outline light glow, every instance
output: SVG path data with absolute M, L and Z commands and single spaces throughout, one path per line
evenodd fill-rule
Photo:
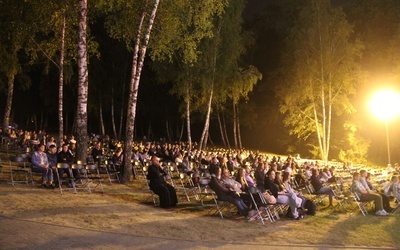
M 380 119 L 386 120 L 386 121 L 395 117 L 400 114 L 400 95 L 397 93 L 393 91 L 389 90 L 383 90 L 374 94 L 369 104 L 373 115 Z

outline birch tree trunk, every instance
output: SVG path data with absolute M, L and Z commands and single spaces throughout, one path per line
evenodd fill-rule
M 143 43 L 141 46 L 140 42 L 141 38 L 142 27 L 146 13 L 144 9 L 140 20 L 135 43 L 133 59 L 132 68 L 132 73 L 130 85 L 129 100 L 128 105 L 126 126 L 125 151 L 123 175 L 122 182 L 128 182 L 130 179 L 132 168 L 131 160 L 132 154 L 132 147 L 136 109 L 137 100 L 140 78 L 145 56 L 151 32 L 152 28 L 156 15 L 157 10 L 160 0 L 155 0 L 151 15 L 148 22 L 148 26 L 145 34 Z M 139 51 L 140 44 L 142 50 Z
M 229 149 L 231 148 L 230 145 L 230 141 L 227 133 L 226 122 L 224 113 L 222 113 L 222 119 L 224 132 L 225 138 L 226 141 Z
M 10 73 L 8 76 L 8 81 L 7 98 L 6 105 L 4 113 L 3 124 L 4 131 L 6 131 L 8 128 L 10 122 L 10 118 L 12 105 L 13 94 L 14 84 L 15 75 L 14 73 Z
M 236 106 L 234 101 L 233 104 L 233 133 L 234 139 L 235 149 L 238 149 L 237 131 L 237 119 Z
M 186 103 L 186 114 L 187 132 L 189 148 L 191 151 L 192 147 L 191 130 L 190 112 L 190 83 L 188 83 L 188 87 L 187 88 L 185 101 Z
M 206 148 L 207 140 L 206 134 L 207 136 L 210 120 L 211 108 L 213 96 L 213 85 L 212 83 L 211 88 L 210 95 L 208 103 L 206 118 L 205 124 L 203 130 L 200 141 L 199 148 L 201 150 L 204 148 Z
M 59 128 L 59 134 L 58 143 L 60 147 L 63 143 L 64 128 L 63 107 L 63 84 L 64 64 L 65 43 L 65 42 L 66 20 L 64 15 L 63 20 L 63 21 L 61 37 L 60 60 L 59 65 L 59 75 L 58 104 L 58 108 Z
M 223 142 L 225 149 L 227 146 L 227 144 L 226 143 L 224 134 L 221 120 L 220 115 L 219 109 L 217 107 L 217 115 L 219 127 L 220 130 L 221 138 Z
M 87 151 L 88 145 L 87 122 L 87 111 L 88 91 L 88 87 L 87 46 L 87 0 L 80 0 L 80 9 L 79 13 L 80 17 L 79 24 L 79 30 L 78 53 L 78 75 L 79 79 L 78 84 L 78 97 L 76 122 L 77 144 L 77 160 L 86 161 Z
M 239 149 L 242 149 L 243 148 L 242 145 L 241 135 L 240 124 L 239 107 L 238 104 L 236 107 L 237 107 L 237 133 L 238 137 Z
M 112 88 L 111 101 L 111 119 L 114 139 L 117 139 L 116 125 L 115 122 L 115 113 L 114 108 L 115 110 L 114 103 L 114 88 Z
M 100 92 L 99 103 L 99 117 L 100 121 L 101 135 L 105 135 L 105 129 L 103 116 L 102 109 L 102 101 L 101 94 Z

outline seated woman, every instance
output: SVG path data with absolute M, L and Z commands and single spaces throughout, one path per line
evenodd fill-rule
M 245 178 L 245 170 L 244 168 L 240 168 L 237 173 L 236 177 L 236 181 L 241 185 L 241 189 L 243 192 L 247 192 L 248 186 L 247 182 Z
M 318 194 L 325 194 L 329 196 L 329 206 L 333 206 L 333 196 L 335 196 L 333 191 L 331 187 L 324 187 L 319 177 L 319 170 L 315 168 L 312 170 L 311 183 L 317 195 Z
M 219 199 L 223 201 L 227 201 L 235 205 L 241 215 L 247 217 L 249 213 L 249 209 L 247 205 L 245 203 L 235 191 L 228 188 L 222 180 L 221 177 L 221 169 L 219 166 L 215 166 L 213 175 L 209 184 L 209 186 L 217 195 Z
M 275 177 L 276 179 L 276 174 L 274 170 L 270 169 L 267 173 L 267 178 L 265 178 L 265 182 L 264 185 L 265 189 L 268 189 L 277 200 L 278 203 L 289 205 L 293 218 L 297 220 L 301 219 L 303 217 L 298 213 L 297 209 L 298 205 L 297 202 L 297 198 L 296 194 L 285 193 L 285 191 L 281 191 L 279 190 L 279 186 L 274 183 Z
M 384 210 L 383 205 L 382 198 L 379 194 L 371 192 L 368 191 L 360 181 L 361 177 L 360 173 L 356 172 L 353 175 L 353 180 L 352 189 L 358 196 L 361 202 L 362 201 L 374 201 L 376 210 L 376 215 L 383 216 L 390 215 Z
M 159 196 L 160 200 L 160 207 L 165 208 L 175 207 L 178 202 L 177 199 L 175 188 L 167 183 L 164 179 L 164 177 L 166 174 L 160 165 L 158 157 L 154 155 L 151 159 L 151 163 L 148 170 L 147 179 L 150 180 L 149 186 L 152 191 Z

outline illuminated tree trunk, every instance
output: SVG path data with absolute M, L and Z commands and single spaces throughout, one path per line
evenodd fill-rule
M 79 15 L 80 13 L 79 28 L 78 55 L 78 97 L 76 122 L 77 144 L 77 160 L 86 161 L 87 151 L 88 145 L 87 122 L 87 112 L 88 90 L 88 82 L 87 41 L 87 0 L 80 0 L 80 8 Z
M 160 0 L 155 0 L 153 7 L 152 12 L 149 19 L 147 29 L 144 38 L 143 44 L 140 43 L 143 23 L 146 16 L 147 15 L 144 9 L 139 24 L 137 31 L 137 35 L 135 45 L 132 66 L 132 72 L 130 85 L 128 106 L 127 115 L 126 127 L 125 146 L 125 155 L 123 177 L 123 182 L 128 182 L 130 179 L 132 168 L 131 160 L 132 154 L 132 147 L 136 110 L 138 91 L 140 81 L 141 73 L 148 44 L 151 32 L 156 15 L 157 10 Z M 141 45 L 141 49 L 139 49 Z
M 65 40 L 66 20 L 64 15 L 63 20 L 63 21 L 61 37 L 60 60 L 59 65 L 59 83 L 58 88 L 59 86 L 58 93 L 58 108 L 59 128 L 59 135 L 58 142 L 61 147 L 64 133 L 64 128 L 63 107 L 63 86 L 64 62 L 65 44 Z

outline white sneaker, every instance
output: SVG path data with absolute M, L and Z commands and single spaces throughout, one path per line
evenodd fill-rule
M 386 216 L 391 215 L 389 213 L 384 210 L 382 210 L 383 212 Z
M 384 210 L 380 210 L 376 212 L 376 215 L 380 216 L 384 216 L 388 215 Z

